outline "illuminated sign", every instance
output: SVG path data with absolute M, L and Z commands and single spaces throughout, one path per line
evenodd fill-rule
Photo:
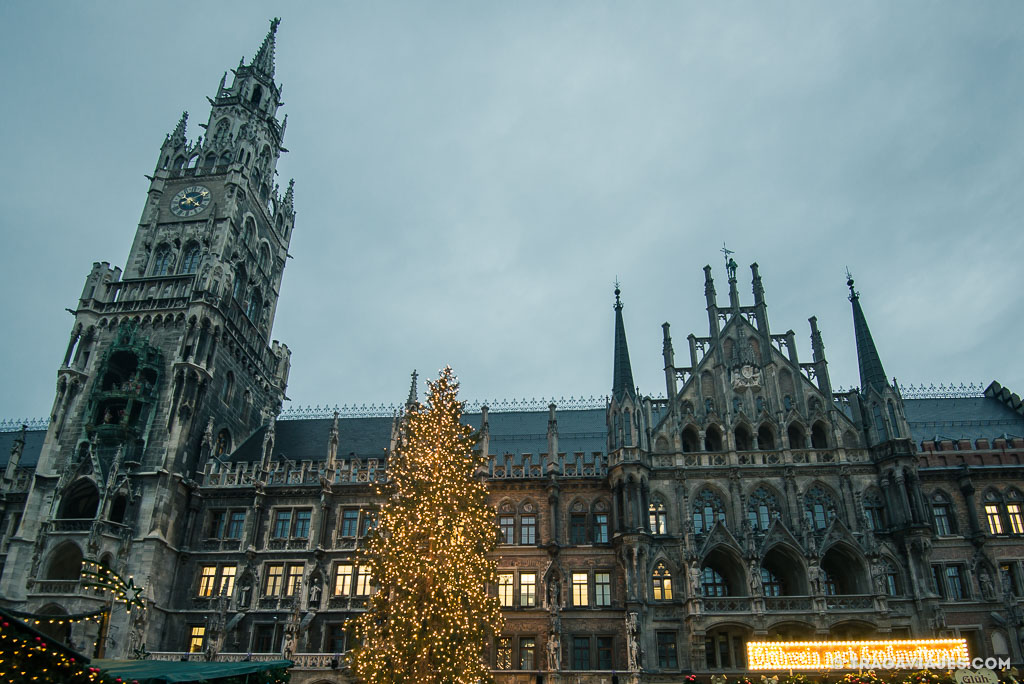
M 843 641 L 823 642 L 747 642 L 747 662 L 750 670 L 856 670 L 879 669 L 953 669 L 969 666 L 970 658 L 965 639 L 922 639 L 914 640 Z

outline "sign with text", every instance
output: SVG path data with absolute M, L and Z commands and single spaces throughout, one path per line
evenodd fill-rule
M 752 670 L 817 670 L 920 669 L 955 669 L 969 666 L 970 658 L 965 639 L 920 639 L 912 640 L 844 641 L 818 642 L 747 642 L 747 666 Z

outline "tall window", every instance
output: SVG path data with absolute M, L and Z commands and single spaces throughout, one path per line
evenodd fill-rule
M 590 637 L 573 637 L 572 665 L 572 669 L 577 670 L 585 670 L 590 669 Z
M 501 516 L 499 519 L 499 524 L 501 535 L 501 543 L 506 544 L 514 544 L 515 520 L 514 516 Z
M 523 607 L 534 607 L 536 604 L 536 573 L 520 573 L 520 605 Z
M 192 243 L 186 250 L 181 267 L 181 273 L 186 274 L 191 274 L 197 272 L 201 251 L 198 244 Z
M 359 515 L 359 509 L 345 509 L 342 513 L 342 517 L 340 537 L 353 538 L 357 536 Z
M 826 569 L 822 568 L 822 572 L 824 589 L 824 594 L 829 595 L 837 595 L 838 593 L 836 582 L 834 576 Z
M 236 566 L 234 565 L 220 567 L 220 581 L 216 590 L 218 595 L 231 596 L 233 592 L 236 572 Z
M 275 514 L 273 532 L 273 538 L 288 538 L 291 527 L 291 510 L 277 510 Z
M 958 565 L 948 565 L 946 568 L 947 598 L 951 600 L 965 600 L 966 594 L 963 579 L 962 567 Z
M 1008 503 L 1006 506 L 1007 519 L 1009 524 L 1009 532 L 1016 535 L 1024 534 L 1024 518 L 1022 518 L 1021 504 L 1017 503 Z
M 198 594 L 201 597 L 208 597 L 213 596 L 217 571 L 217 565 L 211 565 L 207 566 L 202 566 L 200 570 L 200 580 Z
M 663 632 L 659 631 L 656 636 L 659 662 L 660 669 L 676 669 L 678 665 L 676 649 L 676 636 L 674 632 Z
M 520 670 L 532 670 L 537 667 L 536 660 L 536 641 L 535 637 L 520 637 L 519 650 L 520 654 L 519 667 Z
M 245 519 L 245 511 L 231 511 L 227 531 L 227 538 L 232 539 L 241 539 L 243 531 Z
M 264 587 L 264 596 L 276 596 L 280 594 L 283 584 L 284 568 L 284 564 L 272 564 L 267 566 Z
M 284 595 L 288 597 L 296 596 L 301 586 L 304 567 L 303 565 L 288 565 L 287 572 Z
M 607 514 L 594 514 L 594 542 L 598 544 L 609 543 L 609 523 Z
M 258 321 L 261 312 L 262 304 L 262 296 L 259 288 L 254 288 L 252 292 L 246 313 L 249 319 L 254 323 Z
M 300 509 L 295 512 L 295 523 L 292 537 L 300 538 L 309 538 L 311 518 L 311 509 Z
M 779 516 L 780 508 L 776 497 L 770 490 L 763 486 L 758 488 L 750 495 L 747 513 L 748 521 L 752 530 L 759 531 L 766 531 L 774 518 Z
M 673 596 L 671 575 L 663 563 L 659 563 L 655 568 L 652 575 L 652 591 L 653 599 L 658 601 L 665 600 L 671 600 Z
M 599 636 L 596 638 L 597 656 L 597 670 L 613 670 L 613 638 L 609 636 Z
M 157 248 L 153 258 L 153 263 L 152 276 L 162 276 L 170 274 L 171 260 L 171 247 L 163 243 Z
M 344 623 L 333 623 L 327 625 L 327 636 L 325 646 L 326 651 L 332 653 L 341 653 L 346 651 L 346 632 Z
M 834 500 L 829 492 L 818 486 L 813 486 L 805 493 L 805 514 L 808 525 L 815 530 L 824 530 L 836 515 L 836 508 Z
M 570 517 L 570 543 L 574 545 L 582 545 L 587 543 L 586 526 L 587 517 L 585 513 L 573 513 Z
M 589 606 L 588 585 L 588 577 L 587 573 L 571 573 L 573 606 Z
M 882 568 L 882 575 L 884 584 L 884 588 L 887 595 L 894 597 L 899 595 L 899 591 L 898 574 L 892 564 L 887 561 L 883 561 Z
M 886 527 L 885 518 L 885 510 L 880 493 L 876 490 L 872 490 L 865 495 L 863 501 L 863 505 L 868 528 L 873 531 L 880 531 Z
M 763 566 L 760 569 L 761 580 L 765 596 L 773 597 L 783 595 L 783 584 L 776 574 L 767 568 Z
M 665 506 L 660 500 L 656 499 L 649 504 L 649 521 L 652 534 L 661 535 L 667 534 L 667 519 Z
M 335 570 L 334 591 L 334 596 L 350 596 L 352 593 L 353 565 L 349 563 L 344 563 L 336 566 Z
M 717 570 L 710 566 L 707 566 L 702 569 L 701 576 L 701 586 L 704 595 L 710 597 L 722 597 L 730 595 L 728 584 L 723 577 Z
M 705 488 L 701 490 L 695 499 L 693 507 L 693 513 L 694 533 L 699 534 L 704 534 L 710 531 L 716 521 L 720 521 L 724 524 L 726 520 L 725 508 L 720 497 L 710 489 Z
M 498 594 L 501 607 L 512 607 L 514 599 L 514 573 L 499 573 L 498 578 Z
M 990 534 L 994 535 L 1003 534 L 1003 529 L 1002 522 L 1000 516 L 999 506 L 996 504 L 987 504 L 985 507 L 985 511 L 989 532 Z
M 205 635 L 205 626 L 193 626 L 189 628 L 189 639 L 188 652 L 193 653 L 197 653 L 202 652 Z
M 356 581 L 356 596 L 369 596 L 371 593 L 371 581 L 370 568 L 367 566 L 361 566 L 357 568 Z
M 511 638 L 507 637 L 501 637 L 496 640 L 496 661 L 495 665 L 497 670 L 508 670 L 512 668 L 512 653 Z
M 948 536 L 954 534 L 955 528 L 953 519 L 951 513 L 951 504 L 945 494 L 941 492 L 935 492 L 931 498 L 931 505 L 932 515 L 935 531 L 937 536 Z
M 218 539 L 222 538 L 224 531 L 225 523 L 227 516 L 227 512 L 222 510 L 218 511 L 211 511 L 210 516 L 210 524 L 208 530 L 208 538 L 213 539 Z
M 536 517 L 533 515 L 523 515 L 520 520 L 520 543 L 523 545 L 536 545 Z
M 595 575 L 595 605 L 600 606 L 611 606 L 611 590 L 610 573 L 604 572 L 597 572 Z

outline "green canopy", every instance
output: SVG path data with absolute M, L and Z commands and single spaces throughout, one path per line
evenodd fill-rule
M 293 661 L 284 659 L 267 661 L 233 662 L 167 661 L 145 660 L 114 660 L 100 659 L 91 661 L 91 666 L 99 668 L 104 675 L 130 682 L 136 680 L 141 684 L 159 684 L 165 682 L 200 682 L 264 671 L 292 667 Z

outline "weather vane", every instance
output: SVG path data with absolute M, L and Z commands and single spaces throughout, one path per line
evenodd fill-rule
M 730 280 L 735 280 L 736 274 L 737 264 L 730 256 L 736 252 L 728 249 L 725 242 L 723 240 L 723 246 L 720 251 L 723 253 L 728 276 Z

